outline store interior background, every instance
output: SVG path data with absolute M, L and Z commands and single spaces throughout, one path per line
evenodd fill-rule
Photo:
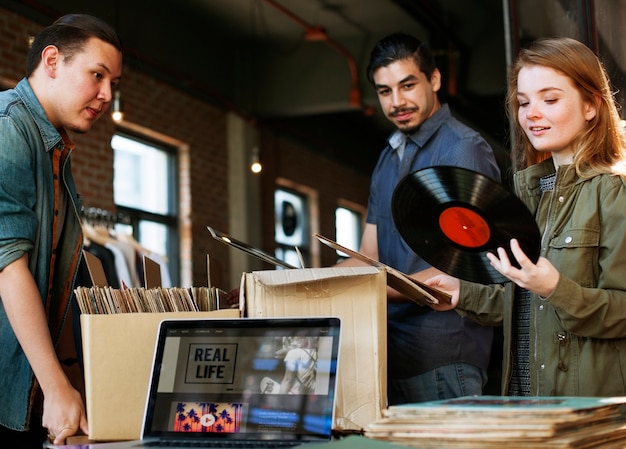
M 167 245 L 172 281 L 179 286 L 202 286 L 208 284 L 207 259 L 210 255 L 211 283 L 226 290 L 237 287 L 242 272 L 272 267 L 212 239 L 206 228 L 207 224 L 271 253 L 277 249 L 276 233 L 283 218 L 273 202 L 277 188 L 304 197 L 304 210 L 297 223 L 305 232 L 301 245 L 308 267 L 330 266 L 338 255 L 309 236 L 316 232 L 335 239 L 335 210 L 341 206 L 365 216 L 371 170 L 392 129 L 380 111 L 375 92 L 364 77 L 370 49 L 380 37 L 396 31 L 414 34 L 430 44 L 444 77 L 443 100 L 449 103 L 454 115 L 479 131 L 492 144 L 503 172 L 503 182 L 508 183 L 508 134 L 503 102 L 507 65 L 521 46 L 541 36 L 571 36 L 584 42 L 601 56 L 613 80 L 619 101 L 623 103 L 626 40 L 621 26 L 626 20 L 626 0 L 162 0 L 0 0 L 0 87 L 9 88 L 22 78 L 29 37 L 64 13 L 87 12 L 105 19 L 117 29 L 125 47 L 123 80 L 120 87 L 125 117 L 119 124 L 104 116 L 87 135 L 73 136 L 78 148 L 71 160 L 83 206 L 117 213 L 113 189 L 113 158 L 110 139 L 116 133 L 164 145 L 173 151 L 176 163 L 174 204 L 168 218 L 172 232 Z M 259 174 L 251 174 L 248 163 L 257 154 L 265 169 Z

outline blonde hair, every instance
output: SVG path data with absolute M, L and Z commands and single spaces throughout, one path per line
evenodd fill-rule
M 607 74 L 600 61 L 590 49 L 579 41 L 569 38 L 552 38 L 538 40 L 528 48 L 521 50 L 517 60 L 510 68 L 506 101 L 508 117 L 512 125 L 514 145 L 511 154 L 513 171 L 518 171 L 548 158 L 551 154 L 540 152 L 534 149 L 518 121 L 519 104 L 517 86 L 518 75 L 521 69 L 528 66 L 541 66 L 554 69 L 570 79 L 581 94 L 583 100 L 596 104 L 597 114 L 576 138 L 573 166 L 580 177 L 591 177 L 600 173 L 626 174 L 624 167 L 626 159 L 626 138 L 620 123 L 618 109 Z

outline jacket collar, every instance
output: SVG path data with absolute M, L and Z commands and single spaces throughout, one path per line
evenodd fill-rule
M 37 126 L 44 143 L 47 152 L 59 145 L 63 146 L 63 140 L 58 130 L 50 122 L 40 102 L 31 87 L 27 78 L 23 78 L 16 86 L 14 90 L 21 100 Z

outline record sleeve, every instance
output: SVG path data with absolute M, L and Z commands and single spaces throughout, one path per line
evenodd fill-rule
M 271 265 L 273 265 L 287 269 L 292 269 L 299 268 L 281 260 L 258 248 L 252 246 L 242 241 L 236 239 L 222 232 L 216 230 L 210 226 L 207 226 L 208 231 L 215 240 L 238 249 Z
M 342 252 L 352 257 L 375 267 L 384 269 L 387 273 L 387 284 L 419 305 L 423 306 L 433 304 L 449 304 L 451 301 L 451 296 L 447 293 L 429 286 L 417 280 L 411 278 L 407 275 L 379 261 L 375 260 L 341 245 L 333 240 L 316 233 L 315 236 L 319 241 L 332 248 Z

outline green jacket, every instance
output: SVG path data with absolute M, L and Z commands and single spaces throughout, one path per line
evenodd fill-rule
M 555 171 L 551 158 L 516 174 L 514 180 L 516 193 L 534 214 L 542 235 L 541 256 L 546 257 L 559 271 L 561 275 L 554 292 L 545 299 L 532 293 L 530 310 L 531 374 L 531 395 L 572 396 L 626 396 L 626 181 L 620 176 L 599 175 L 587 180 L 580 179 L 572 168 L 559 167 L 554 191 L 540 195 L 538 179 Z M 504 341 L 502 393 L 507 394 L 511 370 L 511 330 L 514 283 L 486 286 L 462 281 L 458 312 L 484 324 L 503 325 Z

